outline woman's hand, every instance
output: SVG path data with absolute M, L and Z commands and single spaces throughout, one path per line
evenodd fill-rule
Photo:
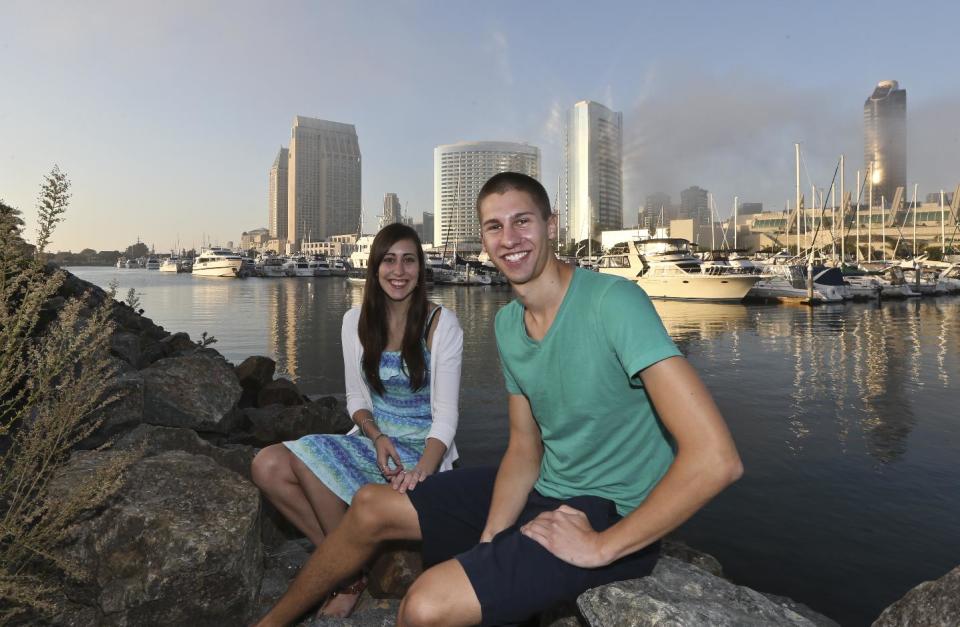
M 402 470 L 392 477 L 391 486 L 401 494 L 405 493 L 408 490 L 414 490 L 416 486 L 432 473 L 424 469 L 420 462 L 409 472 Z
M 402 462 L 398 453 L 390 437 L 382 433 L 375 438 L 374 445 L 376 450 L 378 466 L 382 474 L 386 479 L 391 480 L 400 474 L 404 470 Z M 393 464 L 392 469 L 389 463 L 392 460 Z

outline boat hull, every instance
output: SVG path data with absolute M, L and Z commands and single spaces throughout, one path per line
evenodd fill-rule
M 639 277 L 635 282 L 643 288 L 650 298 L 670 300 L 684 300 L 714 302 L 740 302 L 760 278 L 754 275 L 691 275 L 687 277 Z
M 242 262 L 238 260 L 235 262 L 220 262 L 214 265 L 199 267 L 195 264 L 191 274 L 201 276 L 228 278 L 238 277 Z

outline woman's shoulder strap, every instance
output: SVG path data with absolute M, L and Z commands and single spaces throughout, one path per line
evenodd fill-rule
M 426 340 L 429 336 L 430 331 L 438 314 L 442 308 L 439 304 L 428 314 L 427 318 L 423 333 L 423 339 Z

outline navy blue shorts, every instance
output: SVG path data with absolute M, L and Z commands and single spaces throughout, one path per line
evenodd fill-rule
M 421 531 L 424 566 L 429 567 L 455 557 L 465 570 L 480 603 L 482 611 L 482 625 L 506 625 L 520 623 L 562 601 L 571 601 L 588 589 L 613 582 L 646 576 L 652 571 L 659 556 L 659 542 L 603 567 L 590 569 L 573 566 L 559 559 L 535 541 L 521 534 L 518 528 L 543 512 L 553 510 L 564 504 L 584 512 L 595 531 L 603 531 L 621 519 L 612 501 L 594 496 L 580 496 L 565 500 L 546 497 L 533 490 L 516 524 L 498 534 L 490 543 L 478 544 L 489 510 L 497 469 L 484 467 L 458 469 L 433 475 L 408 494 L 418 514 Z

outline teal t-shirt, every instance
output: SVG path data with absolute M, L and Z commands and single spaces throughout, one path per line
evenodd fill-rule
M 636 508 L 664 475 L 675 457 L 672 440 L 655 413 L 638 373 L 662 359 L 680 355 L 645 292 L 630 280 L 577 268 L 574 273 L 566 294 L 547 335 L 538 343 L 527 335 L 522 304 L 515 299 L 497 313 L 495 324 L 497 342 L 508 393 L 525 395 L 541 431 L 544 448 L 539 477 L 534 487 L 545 496 L 564 499 L 587 494 L 612 500 L 623 517 Z

